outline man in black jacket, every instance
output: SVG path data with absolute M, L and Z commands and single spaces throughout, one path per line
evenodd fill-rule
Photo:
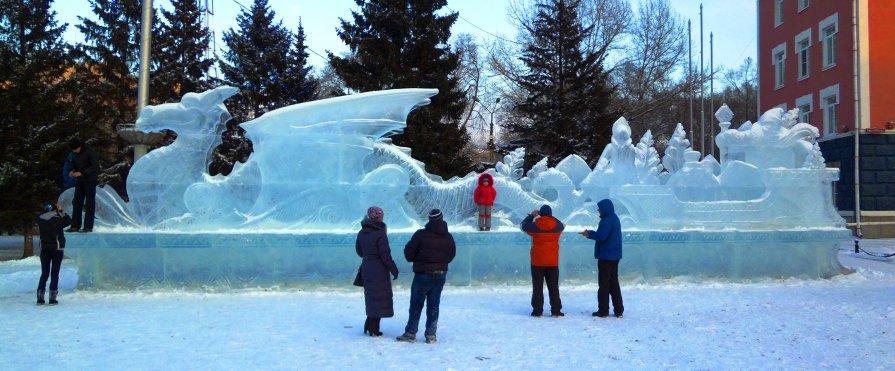
M 95 199 L 97 182 L 97 178 L 100 172 L 100 168 L 98 160 L 94 152 L 79 139 L 75 138 L 69 142 L 69 146 L 73 154 L 71 166 L 72 169 L 69 175 L 76 179 L 75 192 L 73 200 L 73 217 L 72 226 L 66 231 L 71 232 L 91 232 L 94 224 L 95 206 Z M 81 229 L 82 225 L 82 208 L 84 212 L 83 229 Z
M 429 220 L 424 229 L 417 230 L 405 247 L 404 252 L 406 260 L 413 263 L 414 278 L 412 283 L 408 323 L 405 328 L 405 333 L 397 338 L 398 341 L 415 342 L 419 322 L 424 301 L 426 305 L 426 327 L 425 331 L 426 343 L 431 344 L 436 343 L 436 334 L 441 292 L 445 283 L 448 265 L 456 255 L 456 245 L 440 210 L 434 208 L 428 215 Z
M 50 277 L 50 296 L 49 305 L 57 305 L 58 280 L 60 268 L 64 253 L 65 241 L 63 229 L 70 224 L 71 218 L 64 213 L 60 205 L 55 205 L 48 205 L 47 211 L 35 218 L 39 228 L 41 252 L 40 254 L 41 268 L 41 274 L 37 290 L 37 305 L 41 305 L 45 304 L 44 298 L 47 278 Z

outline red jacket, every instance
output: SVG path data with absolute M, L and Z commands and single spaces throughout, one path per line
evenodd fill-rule
M 478 185 L 474 193 L 474 200 L 477 205 L 493 205 L 496 198 L 497 193 L 493 186 L 494 184 L 493 178 L 489 173 L 484 173 L 480 175 L 478 181 Z M 490 183 L 487 186 L 482 183 L 486 180 Z
M 525 218 L 521 224 L 522 230 L 532 237 L 531 254 L 531 265 L 541 267 L 557 267 L 559 262 L 559 240 L 564 227 L 563 223 L 552 216 L 540 216 L 536 219 L 530 215 Z

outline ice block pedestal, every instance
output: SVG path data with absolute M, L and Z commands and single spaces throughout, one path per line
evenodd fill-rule
M 277 233 L 111 233 L 69 234 L 66 255 L 72 257 L 78 268 L 80 289 L 149 289 L 158 288 L 215 289 L 317 287 L 350 287 L 360 261 L 355 252 L 355 231 L 340 233 L 315 233 L 299 234 Z M 841 241 L 851 237 L 847 229 L 817 230 L 740 231 L 624 231 L 624 256 L 619 268 L 622 280 L 652 282 L 674 277 L 678 279 L 748 281 L 770 278 L 827 278 L 846 272 L 837 259 L 837 250 Z M 530 281 L 529 258 L 530 238 L 521 232 L 508 230 L 495 232 L 454 232 L 458 254 L 449 267 L 448 283 L 454 285 L 526 284 Z M 576 229 L 567 229 L 561 240 L 560 265 L 561 279 L 564 284 L 596 282 L 596 263 L 593 253 L 593 242 L 578 235 Z M 403 256 L 403 248 L 410 236 L 411 232 L 390 232 L 389 237 L 393 257 L 401 272 L 398 284 L 409 286 L 412 269 Z

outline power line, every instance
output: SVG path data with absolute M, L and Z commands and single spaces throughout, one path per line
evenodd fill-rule
M 452 12 L 457 13 L 458 17 L 470 25 L 489 35 L 493 37 L 501 40 L 519 45 L 524 45 L 516 41 L 507 39 L 490 32 L 479 26 L 473 23 L 461 15 L 460 16 L 460 12 L 456 11 L 449 7 L 450 6 L 445 5 L 445 7 Z

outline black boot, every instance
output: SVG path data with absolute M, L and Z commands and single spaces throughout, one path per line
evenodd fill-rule
M 370 336 L 377 337 L 382 336 L 383 334 L 380 330 L 380 322 L 381 318 L 371 318 L 370 321 Z
M 41 289 L 38 289 L 37 292 L 37 305 L 44 305 L 45 303 L 45 290 Z
M 364 334 L 372 336 L 372 333 L 370 329 L 370 319 L 371 318 L 367 317 L 364 324 Z
M 49 305 L 57 305 L 58 303 L 57 299 L 56 301 L 58 291 L 56 290 L 51 290 L 50 293 L 49 301 Z

